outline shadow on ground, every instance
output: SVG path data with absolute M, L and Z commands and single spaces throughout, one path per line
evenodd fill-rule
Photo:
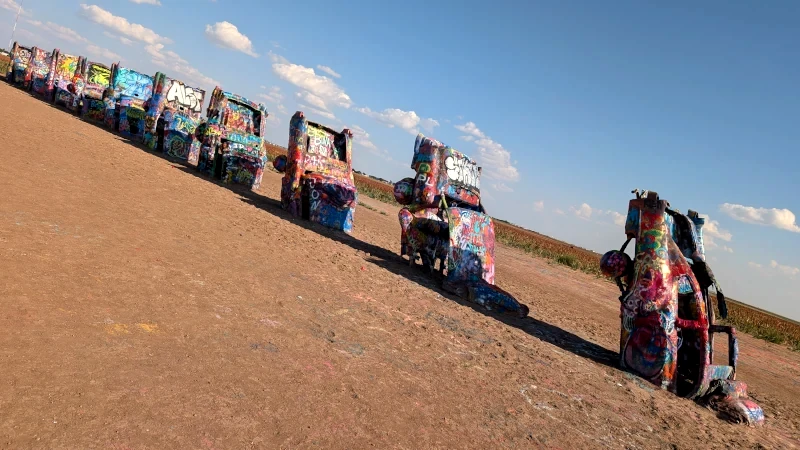
M 238 185 L 229 185 L 201 174 L 194 166 L 161 153 L 151 151 L 141 144 L 114 133 L 118 140 L 155 157 L 167 160 L 176 168 L 195 177 L 214 183 L 241 196 L 242 201 L 286 221 L 348 246 L 367 255 L 364 259 L 386 270 L 432 290 L 451 301 L 467 306 L 480 313 L 493 318 L 509 326 L 515 327 L 540 340 L 551 344 L 561 349 L 608 367 L 617 368 L 618 354 L 556 326 L 535 318 L 536 311 L 531 311 L 531 316 L 521 319 L 487 310 L 481 306 L 464 300 L 441 289 L 440 282 L 424 273 L 420 268 L 409 266 L 408 261 L 396 253 L 354 237 L 293 216 L 281 208 L 279 201 L 264 196 Z M 443 316 L 434 318 L 441 325 L 455 330 L 464 331 L 454 320 Z M 101 124 L 85 121 L 90 124 L 103 128 Z M 55 107 L 67 114 L 75 116 L 64 109 Z

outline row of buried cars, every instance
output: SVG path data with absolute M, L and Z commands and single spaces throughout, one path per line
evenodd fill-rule
M 628 239 L 622 249 L 604 254 L 600 264 L 602 273 L 616 280 L 621 292 L 620 366 L 673 393 L 710 404 L 734 420 L 756 425 L 764 422 L 763 410 L 748 397 L 746 384 L 736 379 L 738 344 L 735 328 L 716 324 L 709 288 L 714 285 L 721 316 L 726 317 L 724 296 L 706 262 L 702 238 L 703 219 L 694 211 L 682 215 L 653 191 L 634 191 L 624 229 Z M 205 119 L 201 117 L 206 92 L 160 73 L 150 76 L 116 64 L 109 66 L 65 53 L 14 44 L 6 80 L 41 98 L 173 158 L 183 160 L 214 179 L 258 189 L 268 160 L 265 143 L 266 107 L 216 87 L 212 93 Z M 472 158 L 432 138 L 419 134 L 416 139 L 411 166 L 416 175 L 394 183 L 394 197 L 402 207 L 398 215 L 401 226 L 400 252 L 410 265 L 419 265 L 441 283 L 443 289 L 490 309 L 526 317 L 530 309 L 495 284 L 495 231 L 492 218 L 485 212 L 480 193 L 481 169 Z M 350 234 L 358 198 L 352 171 L 353 133 L 346 128 L 340 132 L 310 120 L 300 110 L 290 118 L 288 152 L 274 159 L 272 165 L 282 175 L 281 206 L 294 215 Z M 729 351 L 726 363 L 714 363 L 714 334 L 727 334 Z M 624 251 L 630 239 L 637 240 L 633 260 Z
M 201 117 L 206 92 L 159 72 L 152 76 L 115 64 L 107 65 L 55 50 L 51 52 L 15 43 L 12 49 L 12 62 L 6 75 L 9 82 L 57 106 L 65 108 L 87 121 L 106 127 L 135 142 L 196 167 L 200 172 L 225 183 L 242 184 L 254 190 L 259 188 L 267 161 L 265 134 L 268 114 L 266 107 L 216 87 L 210 97 L 205 118 Z M 395 198 L 403 207 L 400 213 L 402 254 L 414 266 L 418 260 L 431 275 L 442 279 L 444 288 L 491 309 L 527 316 L 528 307 L 494 284 L 494 227 L 492 219 L 484 210 L 480 195 L 480 170 L 475 161 L 457 150 L 420 134 L 415 143 L 412 166 L 417 176 L 402 180 L 394 185 Z M 299 110 L 290 120 L 288 151 L 271 162 L 274 168 L 284 174 L 281 189 L 281 206 L 293 215 L 348 233 L 352 232 L 358 196 L 352 169 L 353 134 L 348 128 L 339 132 L 309 119 Z

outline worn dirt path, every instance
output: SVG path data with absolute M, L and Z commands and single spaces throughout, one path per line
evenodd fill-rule
M 501 246 L 497 253 L 497 282 L 531 307 L 532 319 L 501 319 L 444 295 L 420 273 L 401 263 L 397 254 L 399 227 L 395 209 L 367 198 L 357 211 L 354 236 L 348 237 L 289 217 L 278 208 L 279 175 L 265 173 L 262 193 L 252 194 L 231 190 L 198 176 L 193 170 L 151 154 L 6 85 L 0 84 L 3 172 L 0 185 L 0 448 L 220 448 L 797 448 L 800 431 L 800 356 L 784 348 L 745 337 L 741 339 L 741 376 L 766 412 L 767 424 L 762 430 L 730 425 L 708 410 L 655 389 L 615 368 L 614 351 L 618 334 L 618 295 L 614 285 Z

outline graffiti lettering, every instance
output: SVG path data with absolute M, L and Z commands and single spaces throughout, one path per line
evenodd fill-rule
M 327 157 L 332 157 L 338 159 L 338 153 L 336 150 L 334 143 L 334 136 L 330 133 L 323 129 L 312 126 L 308 126 L 308 137 L 309 141 L 308 146 L 308 152 L 318 154 Z
M 191 111 L 196 113 L 200 113 L 202 109 L 203 91 L 196 91 L 192 88 L 185 85 L 181 82 L 176 80 L 172 80 L 172 83 L 168 91 L 166 98 L 167 102 L 175 102 L 178 106 L 186 108 Z
M 470 188 L 474 188 L 479 189 L 479 175 L 477 165 L 473 162 L 464 157 L 459 157 L 455 155 L 450 155 L 445 160 L 445 166 L 447 170 L 448 178 L 452 181 Z

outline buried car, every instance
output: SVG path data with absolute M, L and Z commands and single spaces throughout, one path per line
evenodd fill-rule
M 403 207 L 399 213 L 401 228 L 401 256 L 408 256 L 410 265 L 415 265 L 418 255 L 425 270 L 433 274 L 438 260 L 440 274 L 447 273 L 442 285 L 445 290 L 482 305 L 486 308 L 514 313 L 521 317 L 527 317 L 529 310 L 527 306 L 518 302 L 512 295 L 496 286 L 494 262 L 495 236 L 493 219 L 486 213 L 481 201 L 480 190 L 481 168 L 468 156 L 434 139 L 417 134 L 411 167 L 416 173 L 416 177 L 403 179 L 394 184 L 394 197 Z
M 100 63 L 94 62 L 88 62 L 83 80 L 83 84 L 81 92 L 79 96 L 81 105 L 79 115 L 85 120 L 97 123 L 103 123 L 105 116 L 105 111 L 106 105 L 104 101 L 104 96 L 108 93 L 108 89 L 111 84 L 111 77 L 118 64 L 114 64 L 110 67 Z
M 154 93 L 148 107 L 145 123 L 145 131 L 144 140 L 148 148 L 162 152 L 172 157 L 184 160 L 196 165 L 200 142 L 194 136 L 201 119 L 205 91 L 199 88 L 193 88 L 178 80 L 167 77 L 164 73 L 158 72 L 155 77 Z
M 111 82 L 104 100 L 106 105 L 104 122 L 107 127 L 135 141 L 143 140 L 145 128 L 146 104 L 151 98 L 153 91 L 153 77 L 128 68 L 116 66 L 112 73 Z
M 615 279 L 621 291 L 620 302 L 621 333 L 620 338 L 620 366 L 671 393 L 709 405 L 731 421 L 759 425 L 764 422 L 764 414 L 761 408 L 747 396 L 747 384 L 736 379 L 738 343 L 735 327 L 716 325 L 714 307 L 708 289 L 714 286 L 720 315 L 724 318 L 728 315 L 725 299 L 714 275 L 706 262 L 702 240 L 702 230 L 705 220 L 692 210 L 686 216 L 673 208 L 655 192 L 634 190 L 636 197 L 630 201 L 625 227 L 626 241 L 620 250 L 609 251 L 601 257 L 600 268 L 605 276 Z M 727 334 L 728 352 L 726 364 L 714 364 L 714 334 Z M 635 240 L 635 256 L 632 260 L 624 251 L 631 239 Z
M 40 96 L 44 95 L 46 91 L 46 85 L 47 77 L 53 66 L 53 55 L 57 55 L 58 49 L 53 50 L 53 52 L 48 52 L 35 46 L 32 50 L 30 62 L 26 70 L 25 78 L 28 85 L 28 90 Z
M 242 184 L 254 190 L 259 188 L 267 159 L 264 138 L 268 113 L 264 105 L 254 103 L 241 96 L 224 91 L 218 85 L 212 93 L 207 112 L 207 120 L 198 127 L 195 133 L 200 140 L 200 146 L 197 167 L 201 172 L 228 183 Z M 190 160 L 194 160 L 195 156 L 189 155 Z
M 357 190 L 354 183 L 352 165 L 352 132 L 346 128 L 340 133 L 317 123 L 308 121 L 302 111 L 297 111 L 291 119 L 287 156 L 282 155 L 275 159 L 273 166 L 280 172 L 284 172 L 281 191 L 281 206 L 292 214 L 347 233 L 352 232 L 355 207 L 357 203 Z
M 22 46 L 15 42 L 14 43 L 11 52 L 11 62 L 6 77 L 8 82 L 13 85 L 22 86 L 26 84 L 26 72 L 31 60 L 32 52 L 32 48 Z
M 68 108 L 72 109 L 75 102 L 76 95 L 74 87 L 70 88 L 76 80 L 76 76 L 80 79 L 85 69 L 86 59 L 81 56 L 75 56 L 62 53 L 59 52 L 56 58 L 55 68 L 48 73 L 47 89 L 48 95 L 52 95 L 52 103 L 57 106 L 62 105 Z

